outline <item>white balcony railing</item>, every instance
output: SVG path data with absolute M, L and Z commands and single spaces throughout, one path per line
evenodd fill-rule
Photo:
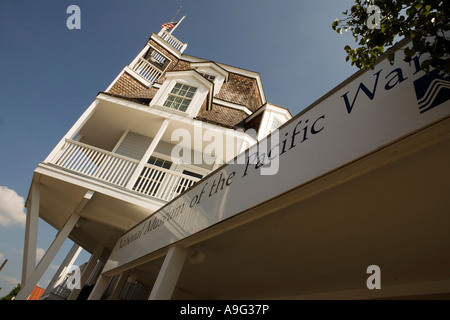
M 133 190 L 163 200 L 168 201 L 170 200 L 194 184 L 199 179 L 176 172 L 152 165 L 146 164 L 139 177 L 134 185 Z
M 50 292 L 64 300 L 68 300 L 67 299 L 70 295 L 73 292 L 65 285 L 59 285 Z
M 90 177 L 125 188 L 136 169 L 140 161 L 117 154 L 84 144 L 79 142 L 66 139 L 66 141 L 63 147 L 50 163 L 59 167 Z M 169 201 L 199 180 L 199 179 L 177 172 L 166 169 L 154 165 L 146 164 L 141 172 L 132 189 L 137 192 L 166 201 Z
M 162 30 L 159 34 L 160 37 L 164 40 L 170 45 L 174 48 L 182 53 L 184 51 L 187 46 L 188 45 L 183 43 L 171 34 L 168 32 L 164 30 Z
M 154 84 L 158 79 L 161 75 L 161 70 L 160 70 L 154 66 L 147 60 L 141 57 L 133 67 L 133 71 L 134 71 L 152 84 Z
M 66 169 L 113 184 L 124 187 L 127 183 L 138 164 L 137 160 L 132 159 L 81 143 L 76 141 L 67 140 L 62 149 L 51 162 L 51 163 Z

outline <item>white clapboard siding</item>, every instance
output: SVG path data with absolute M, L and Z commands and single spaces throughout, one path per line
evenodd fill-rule
M 143 156 L 148 148 L 152 140 L 152 138 L 132 132 L 129 132 L 120 144 L 115 152 L 118 154 L 137 160 L 141 160 Z

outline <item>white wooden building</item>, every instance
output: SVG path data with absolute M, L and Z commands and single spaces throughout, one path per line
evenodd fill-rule
M 259 73 L 183 54 L 188 45 L 179 40 L 171 33 L 175 30 L 163 27 L 158 34 L 152 33 L 142 50 L 121 72 L 105 91 L 101 92 L 43 162 L 39 164 L 34 173 L 27 202 L 27 218 L 21 293 L 17 299 L 26 298 L 48 267 L 64 241 L 68 238 L 76 243 L 46 292 L 48 293 L 60 284 L 67 267 L 71 265 L 82 248 L 93 255 L 84 272 L 83 286 L 92 272 L 97 270 L 108 258 L 111 251 L 121 235 L 226 162 L 291 118 L 289 110 L 267 103 Z M 39 217 L 59 231 L 57 238 L 36 268 L 37 224 Z
M 81 287 L 92 284 L 89 299 L 340 299 L 450 298 L 450 201 L 448 195 L 450 191 L 450 74 L 434 69 L 429 75 L 420 70 L 420 55 L 408 63 L 399 58 L 393 66 L 382 56 L 374 70 L 359 71 L 293 118 L 287 110 L 266 102 L 259 75 L 254 72 L 186 55 L 185 45 L 164 29 L 158 34 L 153 34 L 142 51 L 94 101 L 47 158 L 35 170 L 27 203 L 27 223 L 21 298 L 26 298 L 65 239 L 69 238 L 93 255 L 81 274 Z M 36 227 L 39 217 L 60 231 L 39 265 L 35 269 Z M 69 266 L 79 248 L 75 247 L 64 262 Z M 398 50 L 409 44 L 406 39 L 391 50 Z M 211 135 L 224 143 L 211 146 Z M 68 299 L 74 299 L 80 292 L 74 289 Z

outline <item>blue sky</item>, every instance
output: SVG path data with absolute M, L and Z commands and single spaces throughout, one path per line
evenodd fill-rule
M 0 265 L 7 258 L 8 262 L 0 273 L 0 297 L 5 295 L 20 281 L 21 273 L 25 214 L 23 208 L 34 169 L 45 158 L 100 91 L 104 91 L 124 66 L 128 65 L 144 46 L 151 32 L 159 32 L 162 23 L 169 22 L 181 4 L 182 8 L 176 19 L 188 15 L 173 34 L 180 40 L 188 43 L 187 54 L 255 71 L 260 73 L 267 101 L 288 108 L 294 116 L 357 71 L 345 62 L 345 44 L 355 45 L 350 34 L 339 35 L 331 29 L 331 23 L 353 4 L 354 0 L 191 0 L 187 1 L 121 0 L 1 0 L 0 5 L 0 60 L 2 64 L 0 76 L 0 144 L 2 152 L 0 158 Z M 38 257 L 48 248 L 57 231 L 40 220 L 38 240 Z M 81 10 L 81 29 L 69 30 L 65 24 L 70 15 L 66 13 L 68 5 L 78 5 Z M 52 264 L 53 273 L 73 243 L 68 240 Z M 45 288 L 53 274 L 49 272 L 44 275 L 39 284 Z M 75 263 L 80 265 L 90 257 L 84 252 Z

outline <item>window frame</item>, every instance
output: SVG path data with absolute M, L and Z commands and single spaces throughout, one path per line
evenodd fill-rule
M 161 104 L 165 107 L 179 111 L 183 112 L 187 112 L 188 109 L 199 87 L 192 86 L 188 84 L 184 84 L 178 81 L 177 81 L 173 87 L 168 94 L 163 104 Z M 178 104 L 178 108 L 172 107 L 176 104 Z M 181 91 L 185 91 L 184 95 L 180 94 Z M 180 108 L 185 106 L 184 111 Z M 186 104 L 182 104 L 187 101 L 189 102 Z M 190 94 L 192 96 L 187 96 Z M 193 89 L 193 91 L 190 90 Z
M 162 111 L 192 118 L 196 116 L 214 87 L 213 83 L 212 83 L 206 79 L 197 72 L 193 70 L 187 70 L 183 71 L 171 71 L 166 73 L 164 81 L 149 105 L 151 107 L 156 108 Z M 185 111 L 179 110 L 165 106 L 164 105 L 176 83 L 179 83 L 198 88 L 194 94 L 190 103 Z

